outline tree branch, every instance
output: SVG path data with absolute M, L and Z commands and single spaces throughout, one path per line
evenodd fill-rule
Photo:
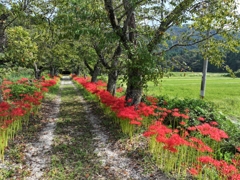
M 93 67 L 92 69 L 86 60 L 84 60 L 84 63 L 86 67 L 87 67 L 90 72 L 91 75 L 93 72 Z
M 149 52 L 152 52 L 155 47 L 161 40 L 163 36 L 165 31 L 169 28 L 171 24 L 179 18 L 180 15 L 181 17 L 182 12 L 186 11 L 189 7 L 195 0 L 184 0 L 177 6 L 176 7 L 161 23 L 158 28 L 153 38 L 149 43 L 147 46 Z
M 212 34 L 207 37 L 206 37 L 194 42 L 186 44 L 183 44 L 177 43 L 172 46 L 166 50 L 163 51 L 166 52 L 176 47 L 183 47 L 192 46 L 202 42 L 206 40 L 211 38 L 212 37 L 217 34 L 219 34 L 219 31 L 216 31 L 216 32 Z M 158 53 L 154 53 L 154 55 L 160 55 L 164 52 L 160 52 Z

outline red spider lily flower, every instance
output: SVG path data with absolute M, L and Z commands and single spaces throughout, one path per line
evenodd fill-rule
M 177 152 L 177 149 L 172 146 L 164 146 L 163 148 L 172 152 L 175 153 Z
M 156 106 L 148 106 L 144 103 L 140 103 L 138 107 L 138 110 L 139 114 L 147 117 L 151 115 L 154 115 L 155 114 L 154 110 L 155 112 Z
M 0 105 L 0 111 L 5 111 L 9 109 L 10 108 L 10 104 L 6 102 L 1 102 Z
M 240 167 L 240 159 L 236 160 L 238 159 L 232 159 L 231 161 L 234 166 L 239 167 Z
M 18 107 L 17 108 L 13 108 L 11 111 L 11 116 L 22 116 L 26 113 L 25 112 L 22 108 Z
M 238 172 L 237 168 L 233 165 L 231 164 L 229 164 L 223 160 L 221 162 L 220 160 L 220 165 L 219 170 L 220 174 L 227 176 L 227 177 L 233 175 L 233 174 L 237 174 Z
M 123 92 L 124 89 L 121 87 L 119 88 L 118 89 L 117 87 L 116 92 L 120 93 Z
M 9 111 L 11 107 L 10 104 L 4 101 L 5 102 L 1 102 L 0 105 L 0 116 L 8 116 L 10 112 Z
M 171 115 L 174 117 L 181 117 L 181 114 L 179 112 L 175 111 L 174 112 L 173 111 Z
M 132 120 L 131 119 L 130 124 L 138 125 L 138 126 L 142 125 L 142 123 L 138 121 L 134 120 Z
M 167 139 L 165 136 L 158 134 L 156 138 L 156 141 L 160 143 L 166 143 Z
M 4 119 L 3 124 L 1 128 L 4 129 L 8 128 L 9 125 L 12 124 L 13 120 L 12 119 L 10 120 L 5 120 Z
M 240 178 L 240 172 L 239 174 L 235 174 L 230 177 L 230 180 L 239 180 Z
M 156 132 L 152 131 L 145 131 L 143 134 L 144 137 L 149 137 L 156 134 Z
M 206 119 L 202 117 L 198 117 L 198 120 L 204 122 L 205 120 Z
M 179 109 L 178 108 L 174 108 L 173 110 L 172 108 L 172 112 L 179 112 Z
M 178 129 L 174 129 L 173 132 L 175 133 L 179 133 L 179 130 Z
M 14 101 L 16 102 L 12 103 L 18 107 L 24 108 L 23 109 L 28 111 L 28 109 L 29 111 L 32 107 L 31 103 L 26 103 L 26 101 L 22 100 L 18 101 Z
M 181 117 L 184 119 L 189 119 L 189 116 L 184 114 L 181 114 Z
M 138 119 L 140 118 L 139 114 L 135 111 L 134 106 L 128 106 L 130 107 L 125 107 L 118 111 L 117 116 L 119 118 L 134 120 Z
M 167 109 L 166 112 L 166 113 L 170 114 L 172 111 Z
M 46 87 L 42 87 L 41 90 L 43 92 L 48 92 L 48 89 Z
M 164 148 L 170 151 L 175 153 L 176 151 L 177 153 L 177 149 L 174 147 L 182 145 L 186 145 L 189 143 L 181 137 L 180 138 L 179 134 L 173 134 L 170 138 L 166 139 Z
M 183 126 L 186 125 L 186 122 L 182 121 L 179 123 L 179 124 Z
M 161 110 L 166 112 L 168 109 L 164 108 L 161 108 L 163 109 Z
M 2 86 L 5 86 L 13 84 L 14 82 L 4 79 L 2 83 Z
M 9 94 L 11 91 L 11 89 L 7 89 L 9 88 L 3 90 L 3 94 Z
M 149 101 L 151 104 L 156 105 L 158 101 L 159 100 L 155 97 L 151 96 L 147 96 L 146 98 L 148 102 Z
M 188 127 L 187 130 L 192 131 L 194 131 L 198 129 L 194 126 L 190 126 L 192 127 Z
M 108 84 L 102 81 L 103 80 L 98 80 L 95 84 L 98 86 L 102 86 L 106 87 L 107 85 Z
M 198 160 L 204 164 L 210 164 L 214 166 L 221 175 L 227 177 L 231 177 L 233 175 L 238 174 L 238 171 L 236 167 L 231 164 L 228 164 L 226 161 L 222 160 L 216 160 L 209 156 L 201 156 L 203 157 L 199 157 Z
M 221 139 L 226 138 L 224 139 L 228 138 L 228 136 L 224 131 L 219 129 L 215 127 L 210 126 L 208 123 L 204 123 L 204 124 L 196 126 L 197 130 L 203 135 L 209 135 L 211 139 L 212 139 L 216 141 L 221 141 Z
M 172 133 L 172 129 L 171 129 L 166 126 L 161 123 L 163 122 L 157 121 L 155 122 L 151 125 L 150 125 L 148 129 L 144 134 L 144 136 L 147 136 L 145 137 L 152 135 L 157 135 L 157 138 L 165 137 L 167 133 L 168 134 Z
M 164 117 L 168 116 L 168 113 L 166 112 L 164 112 L 161 114 L 162 118 L 166 118 Z
M 164 120 L 164 118 L 160 118 L 156 120 L 159 121 L 163 122 Z
M 189 169 L 188 170 L 188 171 L 191 175 L 196 176 L 199 174 L 199 170 L 198 170 L 195 168 L 191 168 Z
M 28 78 L 22 78 L 17 81 L 17 82 L 23 84 L 28 82 Z
M 213 126 L 218 126 L 218 123 L 215 121 L 211 121 L 209 124 Z
M 213 163 L 215 160 L 210 156 L 202 156 L 198 158 L 198 162 L 199 161 L 205 164 L 209 164 L 207 163 L 213 164 Z
M 186 144 L 189 146 L 195 149 L 196 149 L 201 152 L 210 152 L 210 153 L 214 151 L 202 141 L 199 139 L 194 137 L 190 137 L 192 138 L 189 138 L 189 144 Z
M 175 146 L 184 145 L 188 145 L 189 143 L 183 138 L 179 136 L 181 135 L 177 134 L 173 134 L 170 138 L 169 137 L 166 143 L 168 146 Z
M 57 83 L 56 80 L 52 79 L 48 80 L 46 80 L 42 82 L 41 81 L 41 86 L 44 87 L 48 87 L 53 86 Z

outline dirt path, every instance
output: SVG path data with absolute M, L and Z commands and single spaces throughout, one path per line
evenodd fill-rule
M 118 141 L 113 142 L 109 136 L 109 133 L 104 126 L 101 125 L 101 119 L 95 114 L 92 106 L 85 101 L 81 95 L 79 95 L 80 102 L 85 104 L 84 109 L 87 113 L 88 118 L 93 128 L 91 131 L 93 134 L 95 142 L 94 143 L 95 148 L 94 153 L 96 153 L 102 163 L 102 165 L 110 176 L 120 180 L 129 179 L 133 180 L 156 179 L 162 180 L 169 179 L 164 174 L 157 171 L 153 172 L 156 174 L 146 173 L 144 169 L 138 164 L 139 162 L 126 156 L 128 152 L 123 147 Z M 109 179 L 107 177 L 100 179 Z
M 54 179 L 74 179 L 78 180 L 83 179 L 106 180 L 165 180 L 170 179 L 163 173 L 157 169 L 151 161 L 150 157 L 141 150 L 146 145 L 137 141 L 131 140 L 127 138 L 119 138 L 117 130 L 112 126 L 104 125 L 106 118 L 99 108 L 96 103 L 89 102 L 84 100 L 79 91 L 66 76 L 61 83 L 60 94 L 54 101 L 43 104 L 43 114 L 42 120 L 45 119 L 40 128 L 38 133 L 35 133 L 35 138 L 23 138 L 20 142 L 16 140 L 13 142 L 13 146 L 20 147 L 19 153 L 23 155 L 18 162 L 14 161 L 8 150 L 5 164 L 0 164 L 0 169 L 6 171 L 5 175 L 6 179 L 47 180 Z M 145 140 L 141 136 L 137 137 L 140 142 Z M 13 172 L 9 176 L 6 175 L 9 171 Z

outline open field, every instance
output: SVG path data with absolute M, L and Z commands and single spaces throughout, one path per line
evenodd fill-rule
M 228 115 L 237 116 L 240 120 L 240 78 L 223 77 L 223 74 L 217 73 L 209 73 L 207 77 L 205 94 L 204 101 L 209 101 L 214 102 L 219 110 Z M 148 83 L 148 88 L 147 95 L 165 95 L 171 98 L 182 98 L 180 99 L 189 98 L 200 99 L 201 73 L 184 73 L 174 73 L 174 75 L 168 78 L 166 77 L 163 78 L 161 83 L 157 87 L 152 83 Z

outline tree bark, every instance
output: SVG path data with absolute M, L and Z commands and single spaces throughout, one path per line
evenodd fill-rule
M 116 90 L 116 85 L 118 77 L 119 72 L 118 68 L 119 60 L 119 56 L 120 56 L 122 52 L 121 45 L 119 44 L 115 51 L 111 61 L 111 64 L 110 69 L 108 74 L 107 91 L 111 93 L 114 97 L 115 96 Z
M 7 44 L 7 38 L 5 32 L 5 28 L 6 28 L 4 24 L 5 24 L 5 22 L 7 19 L 9 15 L 7 14 L 1 14 L 0 17 L 0 53 L 3 53 L 5 48 Z M 2 90 L 0 88 L 0 103 L 4 101 L 3 98 Z M 0 78 L 2 78 L 1 76 L 0 74 Z
M 111 59 L 111 65 L 109 65 L 102 54 L 100 49 L 95 44 L 94 48 L 98 56 L 100 61 L 106 69 L 110 70 L 109 71 L 108 75 L 107 90 L 109 92 L 114 96 L 116 91 L 116 85 L 118 77 L 118 71 L 119 57 L 121 54 L 122 52 L 121 45 L 120 42 L 115 50 L 113 55 Z
M 94 68 L 91 67 L 85 59 L 84 62 L 85 65 L 88 69 L 90 73 L 91 77 L 91 82 L 97 82 L 97 78 L 100 73 L 101 68 L 100 67 L 100 61 L 98 60 L 96 64 L 95 63 Z
M 6 14 L 1 14 L 0 17 L 0 53 L 3 53 L 4 51 L 5 46 L 6 48 L 7 42 L 7 38 L 5 32 L 5 27 L 6 29 L 5 24 L 6 19 L 7 21 L 8 15 Z
M 128 106 L 134 105 L 138 105 L 141 101 L 143 90 L 143 80 L 142 76 L 143 76 L 141 69 L 141 65 L 138 61 L 137 54 L 133 53 L 137 45 L 137 41 L 136 36 L 137 38 L 136 27 L 134 9 L 131 5 L 129 1 L 130 0 L 124 0 L 124 8 L 127 13 L 127 17 L 125 21 L 125 29 L 127 29 L 128 42 L 130 42 L 130 49 L 126 49 L 128 52 L 128 57 L 131 61 L 132 65 L 128 67 L 128 75 L 127 86 L 126 95 L 125 99 Z
M 75 73 L 78 77 L 80 75 L 80 71 L 81 71 L 80 65 L 77 65 L 75 72 Z
M 2 88 L 0 88 L 0 103 L 4 101 L 3 99 L 3 95 Z M 1 83 L 2 83 L 2 82 L 1 81 Z
M 34 73 L 35 79 L 39 80 L 41 78 L 42 68 L 39 68 L 36 62 L 34 62 Z
M 95 65 L 92 73 L 91 74 L 92 78 L 91 76 L 91 82 L 97 82 L 97 78 L 100 73 L 101 68 L 100 67 L 100 61 L 98 61 Z
M 50 66 L 50 77 L 53 78 L 55 76 L 56 72 L 56 70 L 54 66 Z

